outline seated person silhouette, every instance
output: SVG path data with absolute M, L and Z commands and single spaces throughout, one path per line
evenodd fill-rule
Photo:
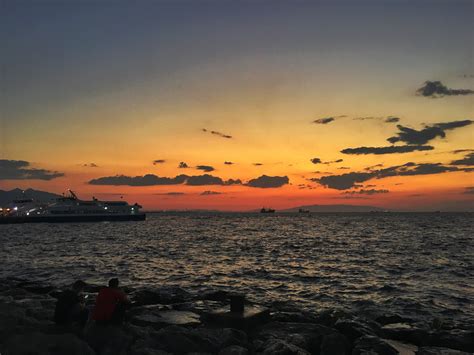
M 83 290 L 86 285 L 84 281 L 78 280 L 73 284 L 71 289 L 65 291 L 60 294 L 55 308 L 54 319 L 55 323 L 59 325 L 69 325 L 77 323 L 82 327 L 87 323 L 89 312 L 85 305 L 85 300 L 82 294 Z
M 96 300 L 96 304 L 93 313 L 92 318 L 97 322 L 95 323 L 105 325 L 112 324 L 117 325 L 122 323 L 125 317 L 125 310 L 129 307 L 130 303 L 125 293 L 119 289 L 119 282 L 118 278 L 113 278 L 109 280 L 108 287 L 103 288 L 100 290 Z

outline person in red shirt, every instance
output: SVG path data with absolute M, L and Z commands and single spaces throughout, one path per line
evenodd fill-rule
M 130 303 L 125 293 L 119 289 L 119 281 L 117 277 L 110 279 L 107 287 L 101 289 L 96 299 L 96 302 L 92 317 L 96 322 L 98 324 L 121 324 L 125 317 L 125 312 Z

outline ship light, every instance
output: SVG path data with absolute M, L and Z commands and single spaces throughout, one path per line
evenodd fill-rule
M 26 214 L 28 217 L 30 213 L 28 212 Z
M 106 210 L 109 208 L 107 206 L 103 208 Z
M 14 207 L 14 210 L 17 211 L 18 209 L 18 207 Z

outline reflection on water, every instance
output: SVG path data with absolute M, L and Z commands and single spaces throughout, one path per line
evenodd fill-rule
M 474 289 L 469 280 L 474 280 L 474 246 L 472 234 L 473 214 L 332 214 L 288 215 L 210 214 L 150 214 L 146 222 L 113 223 L 0 225 L 0 259 L 2 263 L 0 277 L 17 276 L 60 284 L 79 278 L 92 282 L 102 283 L 111 276 L 118 275 L 126 285 L 179 285 L 191 291 L 214 287 L 244 291 L 253 299 L 262 302 L 274 300 L 290 300 L 308 308 L 341 307 L 371 310 L 381 306 L 405 314 L 422 317 L 426 315 L 448 317 L 459 320 L 474 318 L 474 312 L 469 301 L 474 295 Z

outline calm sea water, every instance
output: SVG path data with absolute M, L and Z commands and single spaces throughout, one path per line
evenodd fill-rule
M 474 319 L 474 259 L 473 214 L 314 214 L 308 215 L 210 214 L 150 214 L 145 222 L 61 224 L 0 225 L 0 277 L 15 276 L 61 285 L 80 278 L 91 282 L 102 283 L 112 276 L 119 276 L 124 284 L 149 286 L 178 285 L 192 292 L 212 288 L 245 291 L 250 299 L 264 303 L 276 300 L 292 301 L 305 308 L 314 309 L 333 307 L 363 311 L 367 313 L 388 310 L 412 317 L 430 319 L 438 317 L 464 322 Z

